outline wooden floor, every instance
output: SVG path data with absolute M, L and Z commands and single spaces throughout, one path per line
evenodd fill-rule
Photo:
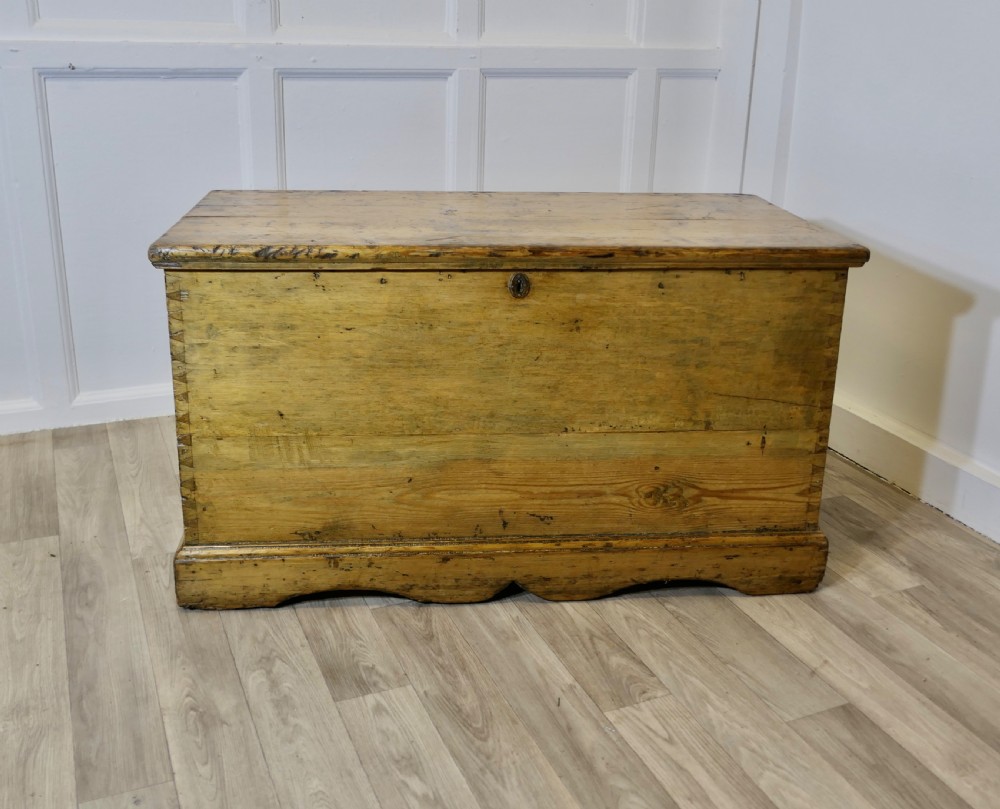
M 746 597 L 713 588 L 661 588 L 585 603 L 550 603 L 522 594 L 471 606 L 423 606 L 381 595 L 347 596 L 276 609 L 217 613 L 179 610 L 173 600 L 170 561 L 181 533 L 171 424 L 166 418 L 0 438 L 0 806 L 114 809 L 129 807 L 383 807 L 546 807 L 691 807 L 849 809 L 1000 807 L 1000 547 L 832 456 L 822 520 L 831 542 L 830 570 L 820 591 L 806 596 Z

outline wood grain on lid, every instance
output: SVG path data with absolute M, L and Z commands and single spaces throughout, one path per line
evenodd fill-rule
M 859 266 L 868 259 L 868 250 L 832 231 L 799 218 L 754 196 L 707 194 L 530 193 L 340 191 L 212 191 L 149 249 L 150 261 L 163 268 L 268 270 L 278 265 L 287 270 L 336 269 L 439 269 L 443 267 L 482 270 L 525 267 L 561 269 L 613 269 L 621 267 L 816 268 Z

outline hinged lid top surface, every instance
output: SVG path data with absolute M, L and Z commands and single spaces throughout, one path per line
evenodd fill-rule
M 334 269 L 438 269 L 445 267 L 480 270 L 526 267 L 561 269 L 676 268 L 822 268 L 859 266 L 868 259 L 868 250 L 821 226 L 812 224 L 754 196 L 707 194 L 546 193 L 327 191 L 212 191 L 150 248 L 150 261 L 163 268 L 268 270 L 278 265 L 287 270 Z

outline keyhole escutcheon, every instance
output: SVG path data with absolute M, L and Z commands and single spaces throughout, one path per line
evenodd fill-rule
M 518 299 L 526 297 L 529 293 L 531 289 L 531 284 L 530 280 L 526 274 L 520 272 L 512 274 L 508 281 L 507 286 L 510 293 L 514 298 Z

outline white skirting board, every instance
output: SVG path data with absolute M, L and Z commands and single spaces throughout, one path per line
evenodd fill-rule
M 844 396 L 837 396 L 834 403 L 829 444 L 832 449 L 995 541 L 1000 542 L 1000 473 L 927 435 L 886 415 L 869 410 Z
M 174 405 L 171 383 L 167 382 L 92 392 L 82 392 L 73 401 L 43 406 L 35 399 L 25 399 L 14 402 L 0 402 L 0 435 L 6 435 L 48 429 L 157 417 L 172 414 Z

